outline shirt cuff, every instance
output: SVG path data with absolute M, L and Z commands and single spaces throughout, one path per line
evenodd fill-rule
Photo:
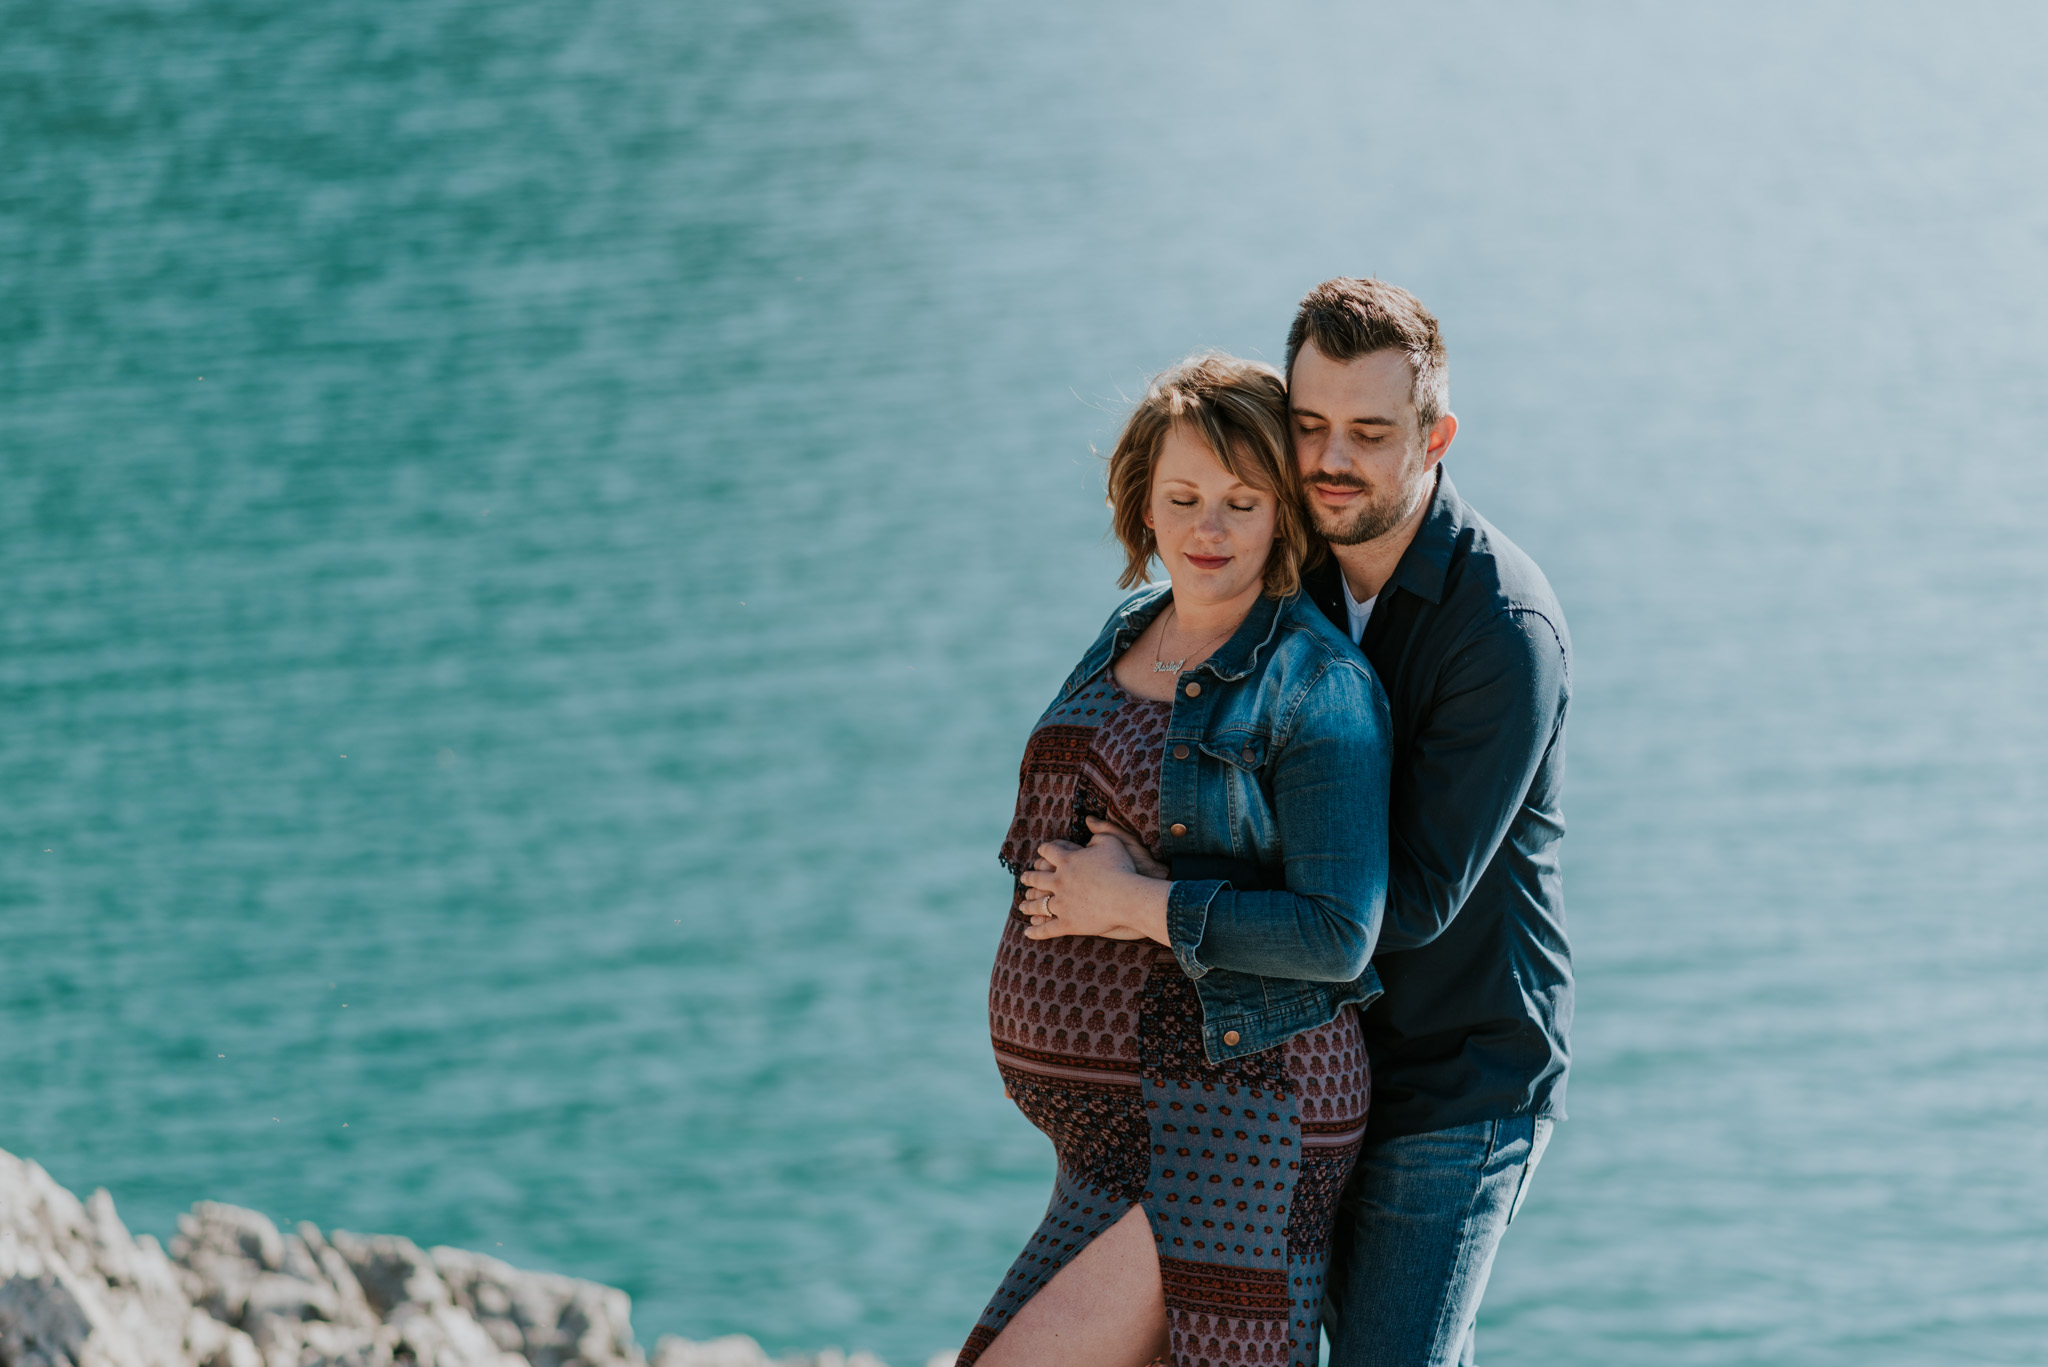
M 1186 976 L 1193 981 L 1199 979 L 1211 970 L 1196 957 L 1205 933 L 1210 906 L 1216 896 L 1229 885 L 1225 880 L 1177 880 L 1171 884 L 1167 914 L 1169 944 Z

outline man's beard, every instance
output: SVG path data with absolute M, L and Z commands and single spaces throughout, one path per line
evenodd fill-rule
M 1410 517 L 1431 491 L 1432 483 L 1427 472 L 1416 472 L 1387 494 L 1375 495 L 1370 485 L 1354 476 L 1318 476 L 1306 481 L 1310 485 L 1361 489 L 1367 491 L 1360 507 L 1336 512 L 1318 506 L 1310 493 L 1309 512 L 1316 530 L 1332 545 L 1351 546 L 1372 541 L 1395 529 Z

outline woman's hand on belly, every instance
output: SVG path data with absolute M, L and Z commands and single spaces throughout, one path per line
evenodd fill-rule
M 1121 838 L 1099 839 L 1084 847 L 1062 840 L 1040 845 L 1034 867 L 1020 876 L 1029 891 L 1021 909 L 1033 924 L 1024 932 L 1027 938 L 1042 940 L 1071 935 L 1090 935 L 1114 939 L 1149 939 L 1168 944 L 1167 913 L 1170 882 L 1140 872 L 1134 864 L 1131 850 Z

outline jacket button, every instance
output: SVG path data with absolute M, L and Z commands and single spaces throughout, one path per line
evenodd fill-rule
M 1176 837 L 1186 836 L 1187 828 L 1184 823 L 1173 823 L 1169 829 L 1171 834 Z
M 1178 760 L 1183 760 L 1187 758 L 1189 754 L 1188 746 L 1183 745 L 1176 745 L 1172 753 L 1174 758 Z
M 1240 1037 L 1239 1032 L 1234 1031 L 1226 1031 L 1223 1036 L 1223 1042 L 1228 1046 L 1235 1046 L 1239 1041 Z
M 1190 681 L 1185 688 L 1185 695 L 1191 698 L 1200 696 L 1201 691 L 1201 685 L 1197 682 Z

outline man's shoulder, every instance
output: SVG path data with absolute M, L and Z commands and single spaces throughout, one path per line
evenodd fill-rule
M 1499 618 L 1521 611 L 1542 615 L 1562 637 L 1565 631 L 1563 609 L 1548 579 L 1535 559 L 1462 497 L 1458 501 L 1458 525 L 1445 576 L 1444 603 L 1457 605 L 1459 616 L 1475 622 Z

